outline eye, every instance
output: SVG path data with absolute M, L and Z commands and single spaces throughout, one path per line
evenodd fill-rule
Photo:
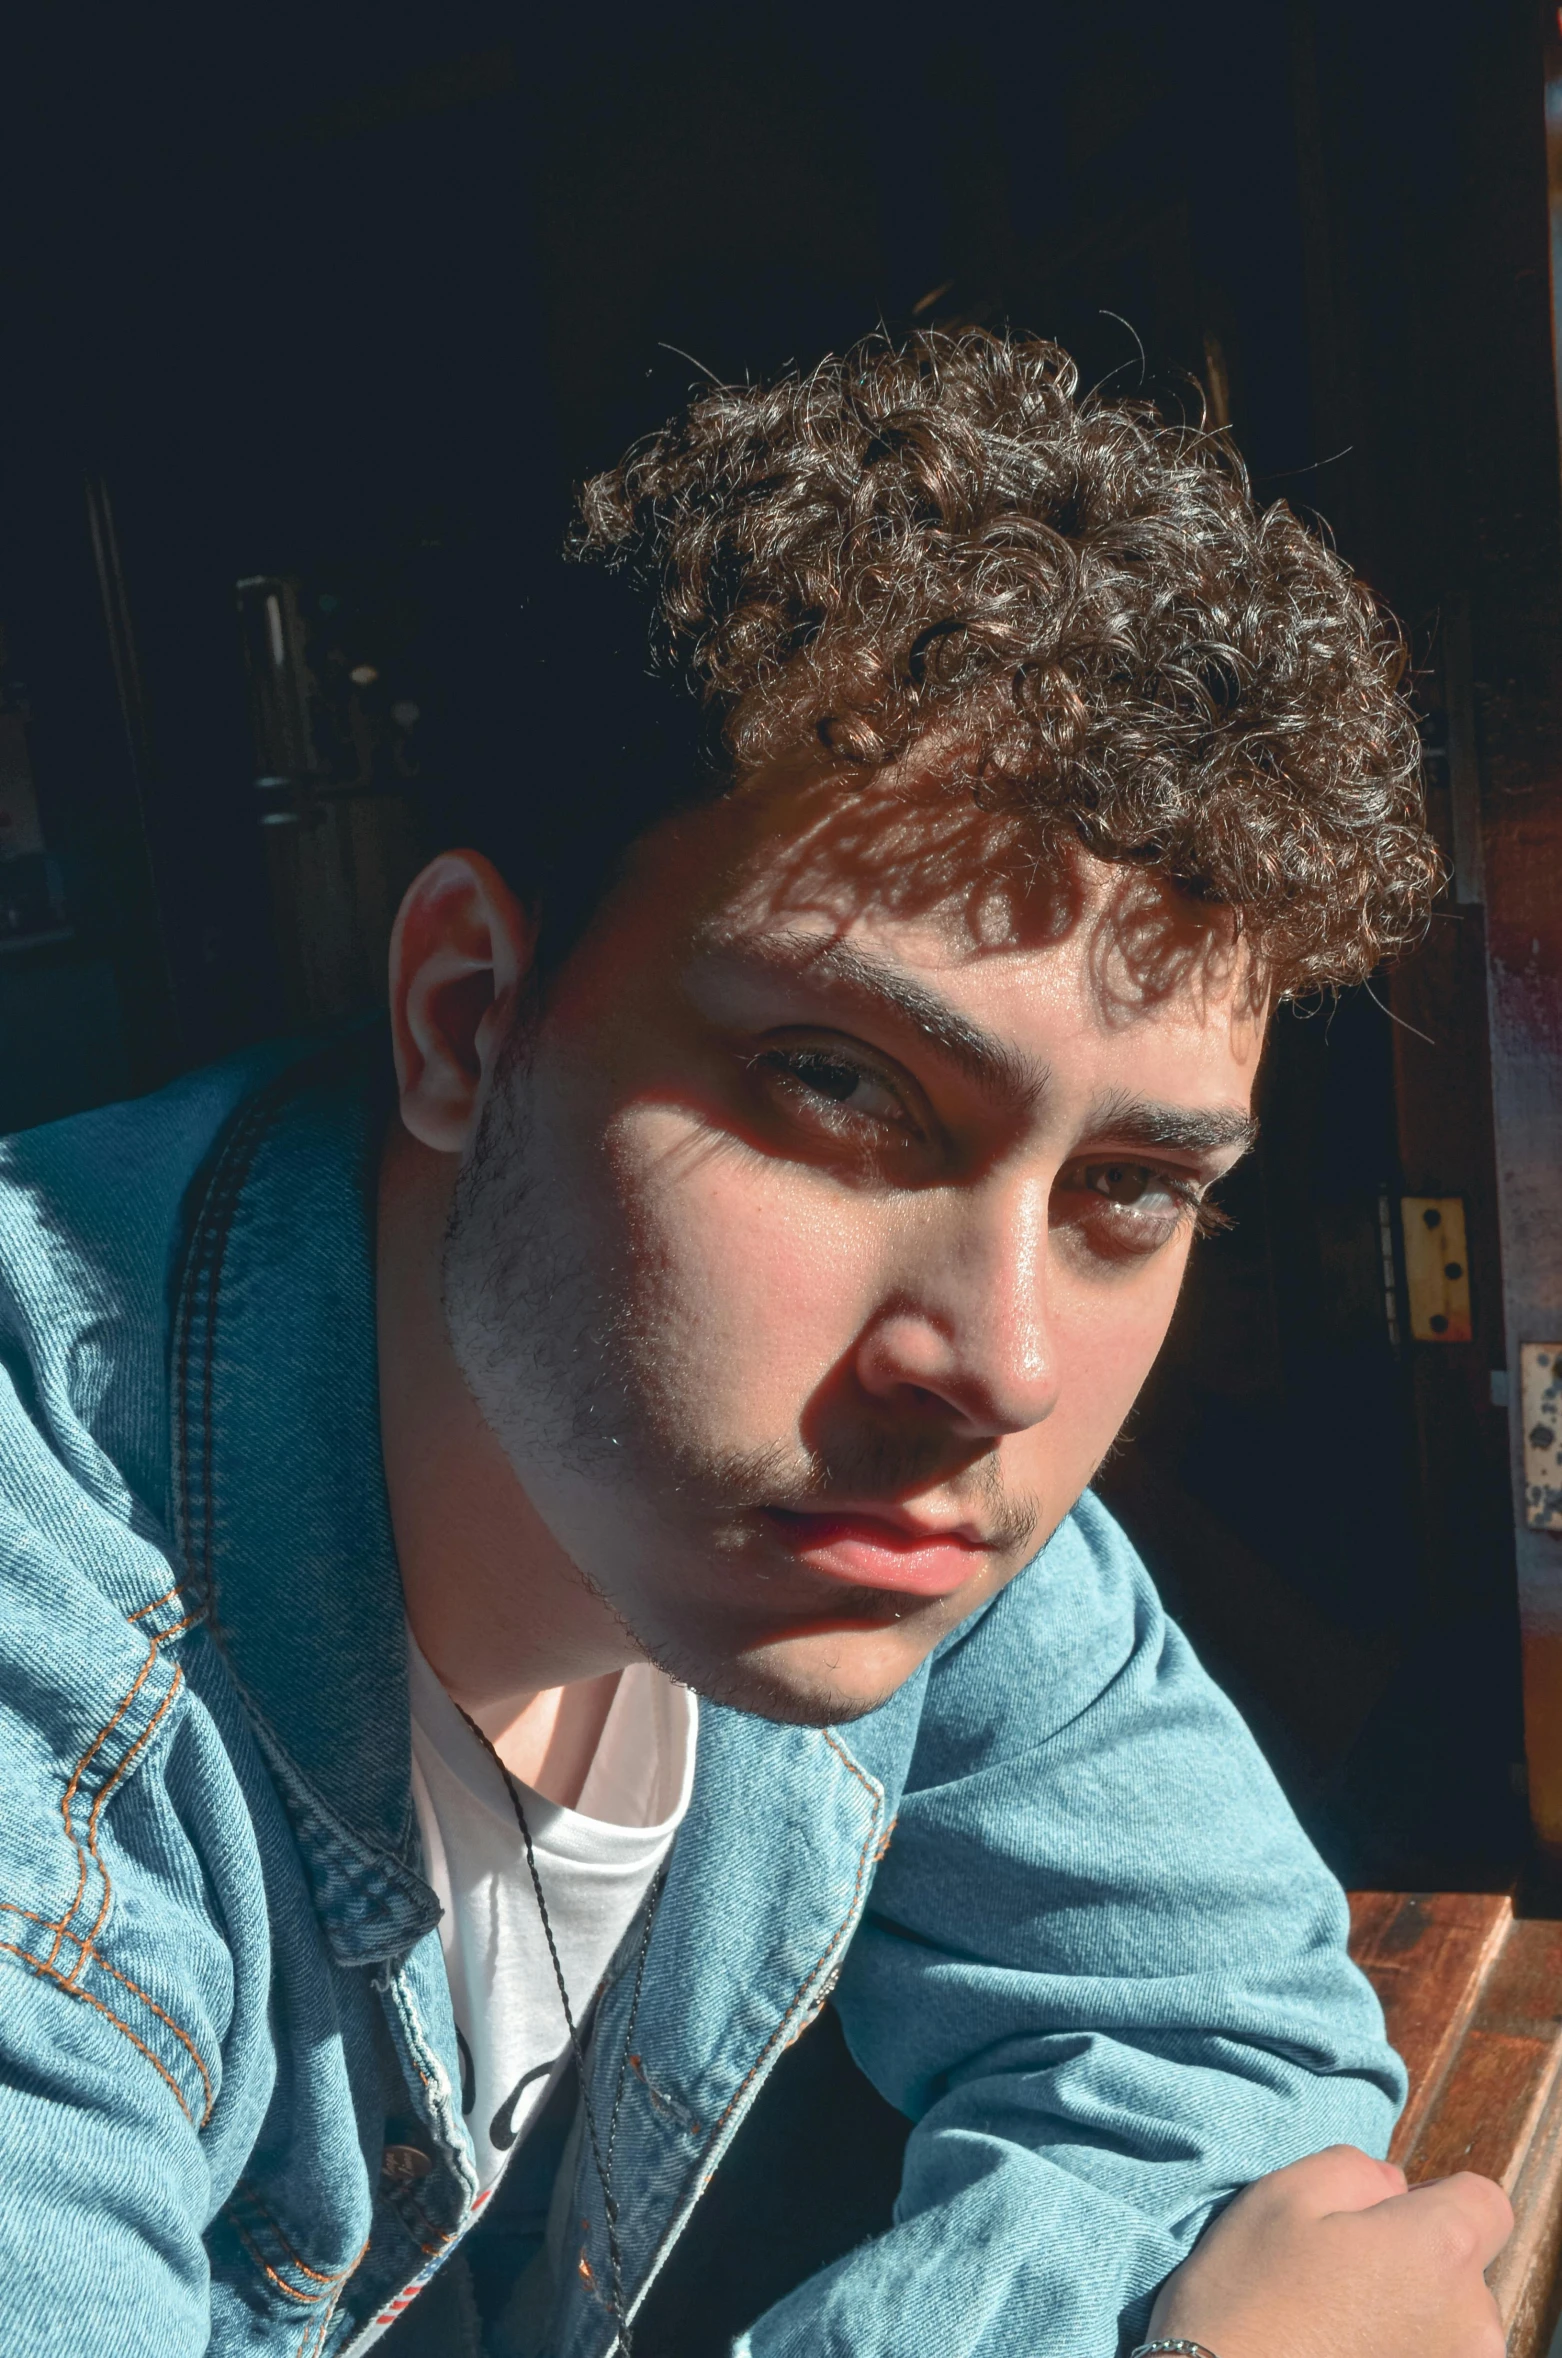
M 1186 1195 L 1174 1195 L 1168 1176 L 1145 1165 L 1125 1162 L 1103 1162 L 1078 1165 L 1084 1189 L 1122 1207 L 1161 1208 L 1186 1201 Z
M 917 1133 L 916 1124 L 898 1087 L 881 1068 L 843 1047 L 830 1044 L 769 1047 L 752 1060 L 752 1068 L 770 1078 L 795 1112 L 839 1132 L 870 1127 L 908 1137 Z
M 1142 1162 L 1104 1158 L 1080 1160 L 1062 1169 L 1055 1186 L 1063 1220 L 1087 1232 L 1092 1246 L 1109 1257 L 1122 1258 L 1155 1252 L 1171 1240 L 1186 1223 L 1200 1221 L 1201 1184 L 1188 1176 Z

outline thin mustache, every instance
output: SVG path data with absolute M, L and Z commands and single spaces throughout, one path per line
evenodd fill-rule
M 1040 1521 L 1040 1503 L 1028 1497 L 1004 1495 L 995 1455 L 962 1470 L 967 1480 L 957 1485 L 951 1478 L 948 1442 L 919 1442 L 874 1435 L 863 1444 L 829 1454 L 813 1451 L 801 1466 L 795 1456 L 780 1448 L 726 1461 L 706 1495 L 719 1492 L 728 1507 L 827 1512 L 834 1506 L 862 1511 L 865 1500 L 897 1504 L 939 1483 L 948 1483 L 951 1517 L 976 1524 L 988 1548 L 1009 1553 L 1027 1543 Z

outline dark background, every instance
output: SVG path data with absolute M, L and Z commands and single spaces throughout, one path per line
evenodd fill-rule
M 528 764 L 528 716 L 506 669 L 518 608 L 556 547 L 571 485 L 675 406 L 698 376 L 765 372 L 883 325 L 982 320 L 1058 335 L 1093 381 L 1230 416 L 1263 494 L 1315 511 L 1407 620 L 1421 678 L 1435 823 L 1448 835 L 1446 614 L 1473 601 L 1483 712 L 1522 701 L 1526 645 L 1482 652 L 1483 585 L 1545 573 L 1535 632 L 1556 608 L 1556 443 L 1549 396 L 1540 17 L 1500 0 L 1419 9 L 1358 0 L 872 12 L 671 8 L 637 21 L 446 2 L 439 7 L 277 6 L 263 12 L 37 9 L 8 28 L 0 155 L 0 610 L 71 937 L 0 950 L 0 1123 L 16 1127 L 144 1086 L 299 1020 L 288 933 L 305 922 L 260 825 L 233 590 L 241 576 L 293 576 L 313 622 L 418 704 L 416 818 L 428 848 L 473 782 L 534 803 L 557 788 Z M 1280 1018 L 1264 1088 L 1265 1146 L 1229 1192 L 1235 1232 L 1203 1248 L 1170 1348 L 1105 1485 L 1338 1869 L 1356 1881 L 1499 1884 L 1522 1866 L 1527 1841 L 1506 1414 L 1492 1397 L 1503 1354 L 1481 907 L 1449 898 L 1422 957 L 1392 984 Z M 1467 1198 L 1477 1327 L 1472 1344 L 1408 1344 L 1401 1268 L 1385 1293 L 1381 1224 L 1404 1190 Z M 111 502 L 137 677 L 117 685 L 83 495 Z M 1481 302 L 1512 285 L 1512 341 L 1481 345 Z

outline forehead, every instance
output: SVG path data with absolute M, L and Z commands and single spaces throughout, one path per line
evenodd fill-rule
M 744 966 L 825 1002 L 858 997 L 864 969 L 905 978 L 1015 1052 L 1054 1065 L 1061 1056 L 1088 1060 L 1097 1075 L 1120 1077 L 1145 1070 L 1205 1078 L 1226 1093 L 1251 1083 L 1264 1031 L 1264 994 L 1230 914 L 1194 902 L 1151 872 L 1096 861 L 1061 833 L 1048 838 L 1025 810 L 984 810 L 968 790 L 928 774 L 888 770 L 850 779 L 797 769 L 755 779 L 719 804 L 679 821 L 642 847 L 619 906 L 632 931 L 681 960 L 714 960 L 735 976 Z

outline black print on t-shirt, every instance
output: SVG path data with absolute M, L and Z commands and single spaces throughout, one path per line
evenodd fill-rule
M 504 2103 L 495 2114 L 489 2132 L 491 2146 L 498 2151 L 506 2151 L 515 2143 L 517 2133 L 513 2119 L 515 2107 L 528 2087 L 539 2078 L 546 2077 L 553 2067 L 545 2062 L 524 2073 Z
M 463 2117 L 469 2116 L 475 2103 L 476 2087 L 474 2062 L 466 2039 L 460 2028 L 456 2025 L 456 2036 L 461 2078 L 461 2108 Z

